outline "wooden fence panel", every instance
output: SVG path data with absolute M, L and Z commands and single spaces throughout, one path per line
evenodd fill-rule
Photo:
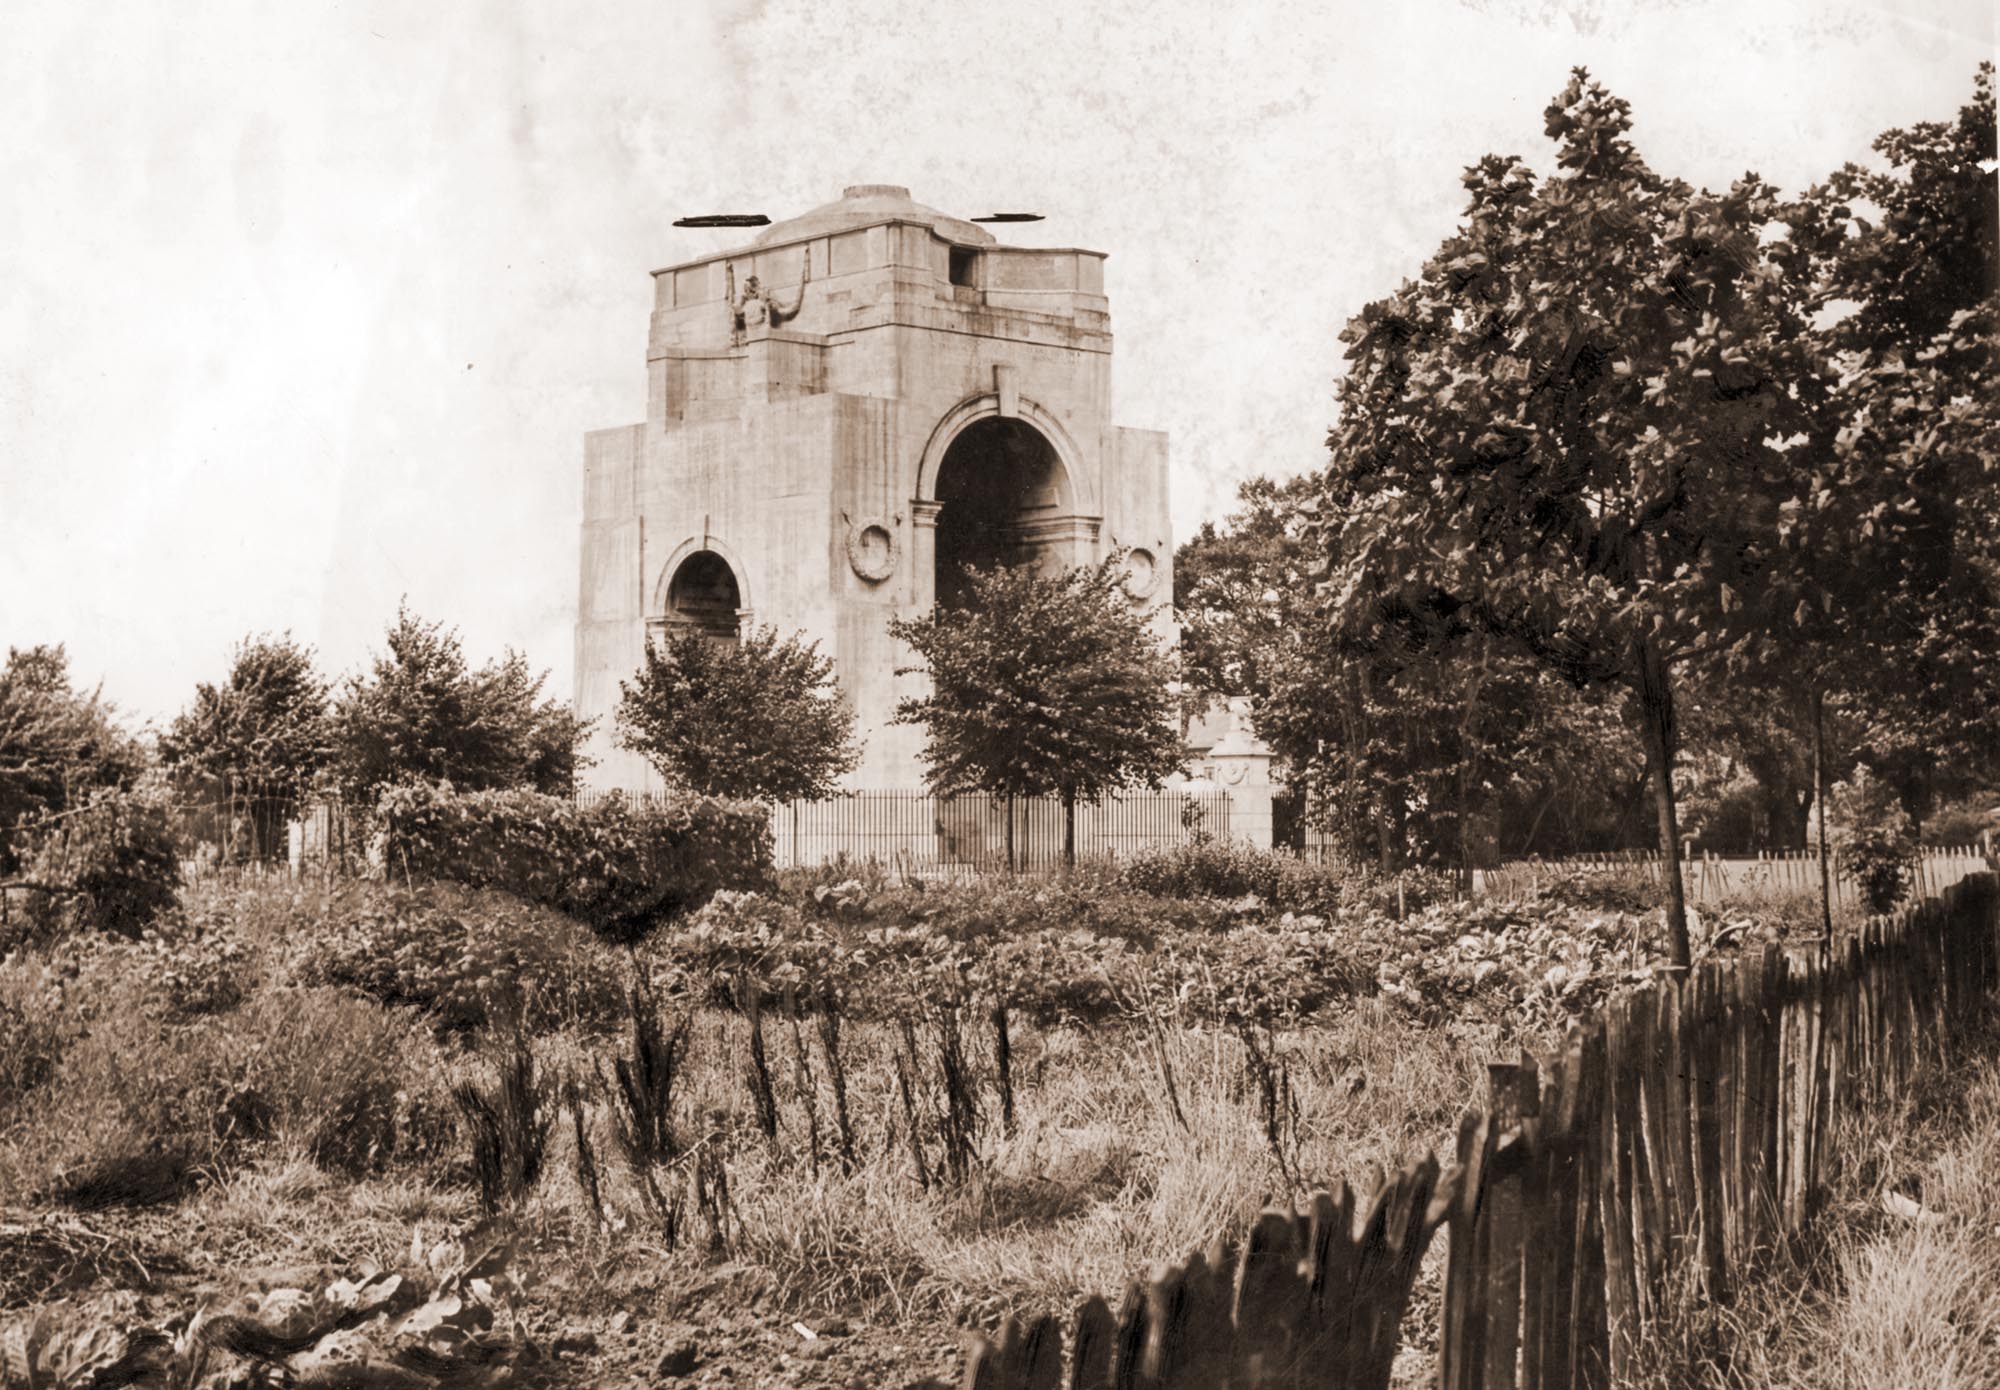
M 1638 1292 L 1644 1260 L 1643 1206 L 1637 1194 L 1645 1178 L 1643 1141 L 1638 1131 L 1640 1077 L 1636 1068 L 1638 1015 L 1634 995 L 1612 1001 L 1604 1013 L 1607 1031 L 1603 1079 L 1607 1092 L 1595 1161 L 1609 1181 L 1601 1186 L 1600 1211 L 1605 1243 L 1608 1350 L 1613 1375 L 1620 1380 L 1631 1374 L 1639 1316 Z
M 1463 1117 L 1449 1170 L 1428 1158 L 1371 1183 L 1362 1199 L 1346 1186 L 1316 1194 L 1302 1211 L 1266 1210 L 1236 1248 L 1220 1241 L 1129 1286 L 1116 1319 L 1102 1299 L 1086 1300 L 1068 1325 L 1069 1356 L 1055 1321 L 1004 1322 L 996 1339 L 976 1345 L 963 1383 L 981 1390 L 1263 1390 L 1387 1386 L 1417 1266 L 1438 1226 L 1449 1226 L 1437 1383 L 1445 1390 L 1600 1390 L 1633 1373 L 1647 1323 L 1669 1310 L 1692 1273 L 1710 1298 L 1726 1298 L 1778 1241 L 1797 1235 L 1812 1218 L 1827 1131 L 1841 1114 L 1900 1093 L 1959 1029 L 1975 1025 L 2000 982 L 2000 878 L 1981 875 L 1954 882 L 1941 900 L 1871 925 L 1829 955 L 1784 952 L 1771 945 L 1612 998 L 1588 1027 L 1573 1028 L 1557 1058 L 1493 1065 L 1488 1108 Z

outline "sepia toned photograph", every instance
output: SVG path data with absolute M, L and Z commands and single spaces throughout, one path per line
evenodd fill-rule
M 19 4 L 0 57 L 0 1390 L 1765 1390 L 2000 1390 L 2000 183 L 1992 0 L 1484 0 L 958 5 L 935 0 Z

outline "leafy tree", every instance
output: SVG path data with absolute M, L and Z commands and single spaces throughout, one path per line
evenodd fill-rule
M 1240 484 L 1237 510 L 1219 527 L 1210 520 L 1175 551 L 1173 608 L 1180 626 L 1180 667 L 1183 684 L 1203 703 L 1228 696 L 1263 696 L 1269 687 L 1265 671 L 1296 612 L 1299 596 L 1309 592 L 1312 555 L 1303 538 L 1301 505 L 1317 488 L 1316 478 L 1306 475 L 1282 482 L 1258 475 Z
M 720 642 L 693 630 L 670 633 L 664 644 L 648 644 L 645 662 L 632 683 L 622 683 L 617 722 L 620 745 L 645 755 L 668 783 L 707 795 L 778 802 L 828 796 L 858 761 L 853 712 L 839 699 L 830 659 L 796 635 L 783 639 L 767 626 L 735 642 Z
M 488 664 L 475 677 L 484 721 L 503 730 L 503 765 L 515 768 L 509 784 L 557 795 L 574 794 L 578 772 L 590 762 L 580 751 L 593 723 L 577 717 L 568 703 L 557 699 L 538 699 L 548 673 L 532 671 L 525 654 L 508 648 L 499 660 Z
M 975 791 L 1012 798 L 1057 795 L 1064 809 L 1064 862 L 1075 863 L 1075 804 L 1136 782 L 1156 787 L 1184 761 L 1169 684 L 1173 673 L 1123 583 L 1122 555 L 1046 577 L 1031 566 L 968 571 L 962 605 L 939 607 L 920 618 L 892 621 L 890 632 L 913 648 L 922 665 L 898 671 L 928 676 L 929 694 L 899 702 L 895 722 L 925 726 L 927 783 L 938 796 Z M 1012 819 L 1009 815 L 1009 860 L 1013 862 Z
M 116 708 L 96 690 L 85 693 L 71 686 L 66 650 L 60 645 L 40 645 L 24 649 L 10 648 L 4 670 L 0 670 L 0 872 L 12 872 L 17 862 L 11 834 L 23 818 L 63 812 L 84 803 L 92 789 L 126 786 L 146 767 L 146 751 L 118 724 Z
M 1858 752 L 1894 788 L 1915 825 L 1941 796 L 1975 785 L 2000 768 L 2000 473 L 2000 432 L 1991 403 L 2000 396 L 2000 264 L 1993 67 L 1987 62 L 1976 73 L 1973 97 L 1952 120 L 1887 131 L 1873 143 L 1885 166 L 1872 171 L 1850 163 L 1786 210 L 1787 235 L 1778 252 L 1808 285 L 1814 348 L 1829 383 L 1802 458 L 1795 495 L 1785 505 L 1785 528 L 1803 567 L 1818 566 L 1821 590 L 1838 593 L 1799 648 L 1816 709 L 1829 700 L 1859 725 Z
M 1771 257 L 1799 298 L 1806 325 L 1799 344 L 1813 364 L 1795 388 L 1805 418 L 1780 446 L 1793 467 L 1776 491 L 1778 552 L 1764 580 L 1766 610 L 1783 620 L 1771 631 L 1747 633 L 1720 655 L 1735 709 L 1750 692 L 1803 734 L 1812 801 L 1827 808 L 1830 785 L 1858 755 L 1895 789 L 1914 825 L 1937 796 L 1977 782 L 2000 765 L 2000 638 L 1994 461 L 2000 454 L 1989 402 L 1999 393 L 1995 303 L 1992 67 L 1986 65 L 1956 121 L 1887 132 L 1874 143 L 1887 166 L 1872 172 L 1851 163 L 1781 212 L 1765 233 Z M 1832 931 L 1825 814 L 1819 817 L 1825 935 Z
M 1372 858 L 1389 870 L 1409 860 L 1459 869 L 1506 855 L 1620 846 L 1628 842 L 1632 764 L 1644 767 L 1643 754 L 1618 717 L 1617 702 L 1574 690 L 1483 634 L 1465 632 L 1452 645 L 1411 646 L 1387 634 L 1356 641 L 1328 627 L 1313 585 L 1314 555 L 1305 535 L 1321 480 L 1310 476 L 1282 482 L 1253 477 L 1239 490 L 1240 507 L 1220 526 L 1209 522 L 1176 553 L 1175 574 L 1184 679 L 1201 702 L 1244 693 L 1258 700 L 1258 731 L 1279 755 L 1281 776 L 1356 862 Z
M 312 651 L 286 633 L 275 637 L 260 635 L 245 638 L 234 650 L 229 675 L 222 684 L 198 683 L 193 703 L 174 719 L 159 744 L 166 765 L 218 778 L 274 785 L 295 796 L 305 791 L 329 759 L 327 720 L 329 684 L 315 668 Z
M 1432 643 L 1461 624 L 1503 636 L 1578 686 L 1609 685 L 1629 691 L 1650 767 L 1660 847 L 1669 865 L 1671 959 L 1689 963 L 1673 770 L 1679 743 L 1674 684 L 1684 665 L 1771 617 L 1752 597 L 1776 549 L 1776 493 L 1792 467 L 1773 445 L 1806 423 L 1791 387 L 1807 368 L 1795 292 L 1760 237 L 1777 210 L 1771 189 L 1750 175 L 1719 197 L 1653 173 L 1629 141 L 1630 109 L 1579 70 L 1545 114 L 1559 171 L 1543 182 L 1520 159 L 1489 156 L 1467 172 L 1467 220 L 1413 281 L 1351 322 L 1321 528 L 1336 616 L 1351 631 L 1392 625 Z
M 1374 859 L 1386 870 L 1413 861 L 1469 873 L 1472 866 L 1510 856 L 1620 847 L 1631 842 L 1633 791 L 1644 791 L 1644 755 L 1622 718 L 1616 695 L 1576 690 L 1487 634 L 1469 631 L 1448 644 L 1412 646 L 1383 633 L 1373 644 L 1350 640 L 1324 622 L 1301 621 L 1267 666 L 1271 689 L 1258 708 L 1258 731 L 1278 755 L 1287 784 L 1304 789 L 1352 860 Z
M 387 650 L 373 659 L 369 672 L 349 679 L 331 714 L 330 731 L 336 777 L 350 793 L 365 797 L 388 784 L 403 780 L 447 781 L 464 790 L 527 788 L 551 794 L 572 793 L 588 722 L 577 719 L 563 702 L 538 699 L 547 675 L 532 674 L 523 656 L 511 651 L 477 671 L 468 667 L 457 632 L 421 619 L 404 606 L 387 632 Z
M 1682 706 L 1683 743 L 1696 767 L 1690 767 L 1691 797 L 1704 799 L 1700 825 L 1690 823 L 1689 834 L 1716 849 L 1728 843 L 1754 849 L 1804 849 L 1815 794 L 1809 709 L 1801 702 L 1798 684 L 1766 666 L 1739 663 L 1733 667 L 1719 664 L 1691 672 Z M 1789 643 L 1774 645 L 1773 650 L 1795 651 Z

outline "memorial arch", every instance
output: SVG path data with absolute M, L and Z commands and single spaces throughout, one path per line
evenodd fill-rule
M 1113 545 L 1126 549 L 1163 640 L 1171 640 L 1171 531 L 1166 436 L 1114 423 L 1111 318 L 1100 251 L 1002 244 L 987 227 L 918 203 L 901 186 L 851 185 L 836 201 L 759 229 L 740 244 L 666 266 L 653 273 L 644 416 L 584 438 L 576 642 L 576 711 L 593 724 L 587 786 L 640 790 L 657 783 L 646 762 L 614 741 L 621 686 L 643 664 L 646 639 L 689 628 L 726 642 L 755 624 L 817 643 L 855 713 L 863 760 L 848 779 L 853 788 L 912 788 L 923 782 L 922 731 L 894 717 L 917 688 L 891 624 L 954 600 L 962 567 L 1022 559 L 1091 564 Z
M 949 607 L 964 601 L 966 570 L 1038 560 L 1054 567 L 1096 560 L 1100 520 L 1081 502 L 1074 448 L 1057 422 L 1028 402 L 1004 402 L 988 395 L 961 404 L 934 431 L 919 476 L 918 522 L 933 529 L 928 572 L 915 577 L 928 583 L 930 600 Z

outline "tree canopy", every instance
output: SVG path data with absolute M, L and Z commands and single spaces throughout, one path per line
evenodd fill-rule
M 1239 487 L 1237 508 L 1221 525 L 1209 520 L 1175 550 L 1173 607 L 1180 630 L 1179 658 L 1182 683 L 1199 700 L 1246 695 L 1260 698 L 1269 692 L 1268 668 L 1297 616 L 1298 598 L 1309 591 L 1313 556 L 1302 535 L 1303 503 L 1317 490 L 1317 479 L 1309 474 L 1283 481 L 1257 476 Z
M 1760 235 L 1777 211 L 1773 189 L 1749 175 L 1718 196 L 1654 173 L 1629 141 L 1630 109 L 1579 70 L 1545 114 L 1558 172 L 1543 181 L 1521 159 L 1490 156 L 1466 172 L 1467 220 L 1411 282 L 1352 321 L 1319 533 L 1329 558 L 1334 619 L 1350 630 L 1393 626 L 1434 641 L 1461 625 L 1503 636 L 1575 684 L 1614 684 L 1632 692 L 1653 776 L 1661 848 L 1672 860 L 1679 847 L 1671 769 L 1677 745 L 1674 672 L 1691 658 L 1765 622 L 1751 598 L 1765 593 L 1778 546 L 1778 502 L 1794 466 L 1777 443 L 1810 424 L 1798 387 L 1810 372 L 1798 294 Z M 1669 918 L 1675 960 L 1689 959 L 1678 871 Z
M 923 725 L 928 785 L 938 796 L 974 791 L 1009 797 L 1059 796 L 1065 805 L 1065 856 L 1074 859 L 1074 804 L 1135 783 L 1156 786 L 1185 762 L 1170 685 L 1173 670 L 1124 585 L 1123 557 L 1114 553 L 1101 562 L 1049 575 L 1029 566 L 967 571 L 963 604 L 939 607 L 920 618 L 892 621 L 891 634 L 911 647 L 921 664 L 898 672 L 928 677 L 928 693 L 899 702 L 895 722 Z
M 297 797 L 328 765 L 331 754 L 328 725 L 329 683 L 316 669 L 312 651 L 286 634 L 247 636 L 233 651 L 229 674 L 220 684 L 198 683 L 192 703 L 174 719 L 159 742 L 165 764 L 213 777 L 258 783 Z
M 14 868 L 11 832 L 22 819 L 67 811 L 86 802 L 92 789 L 127 785 L 146 767 L 147 755 L 140 743 L 119 723 L 116 708 L 96 690 L 82 691 L 72 685 L 66 651 L 62 645 L 10 648 L 4 669 L 0 669 L 0 873 Z
M 405 779 L 442 780 L 468 790 L 523 787 L 553 794 L 572 793 L 588 726 L 561 701 L 539 698 L 547 675 L 533 673 L 523 655 L 511 651 L 475 671 L 468 666 L 457 631 L 419 618 L 404 605 L 388 629 L 386 650 L 373 658 L 367 672 L 349 678 L 331 713 L 330 738 L 338 780 L 350 793 L 367 796 L 386 784 Z
M 1992 67 L 1984 64 L 1957 119 L 1887 132 L 1875 144 L 1881 167 L 1848 166 L 1790 203 L 1753 174 L 1717 194 L 1653 172 L 1630 142 L 1630 110 L 1580 69 L 1545 113 L 1554 171 L 1544 178 L 1520 158 L 1488 156 L 1466 172 L 1466 220 L 1413 279 L 1351 321 L 1329 468 L 1300 508 L 1322 567 L 1322 634 L 1301 637 L 1302 680 L 1276 680 L 1260 727 L 1292 742 L 1303 765 L 1333 747 L 1350 786 L 1383 732 L 1374 694 L 1391 686 L 1389 737 L 1422 767 L 1455 760 L 1479 784 L 1469 696 L 1436 678 L 1507 672 L 1492 639 L 1573 685 L 1616 692 L 1629 709 L 1651 766 L 1659 844 L 1672 858 L 1680 840 L 1674 770 L 1692 732 L 1700 757 L 1684 763 L 1704 826 L 1748 799 L 1773 842 L 1797 842 L 1805 804 L 1824 797 L 1829 763 L 1860 757 L 1897 788 L 1909 813 L 2000 770 L 2000 438 L 1991 401 L 2000 399 Z M 1346 671 L 1339 727 L 1308 709 L 1310 680 Z M 1409 809 L 1437 806 L 1440 793 L 1420 780 L 1380 792 Z M 1686 960 L 1677 872 L 1672 924 L 1676 958 Z M 1462 712 L 1459 744 L 1436 737 L 1453 708 Z
M 1395 631 L 1347 632 L 1328 625 L 1311 582 L 1315 556 L 1307 535 L 1322 480 L 1311 475 L 1282 483 L 1253 478 L 1241 490 L 1239 508 L 1221 524 L 1207 523 L 1175 555 L 1184 680 L 1197 702 L 1243 693 L 1257 698 L 1257 731 L 1275 751 L 1287 790 L 1355 861 L 1375 860 L 1386 870 L 1414 861 L 1459 868 L 1505 856 L 1618 847 L 1629 838 L 1633 768 L 1643 777 L 1644 753 L 1620 720 L 1617 700 L 1572 688 L 1494 638 L 1468 629 L 1449 644 L 1412 643 Z
M 668 784 L 714 796 L 777 801 L 828 796 L 858 761 L 853 712 L 839 699 L 829 659 L 797 635 L 783 638 L 766 626 L 735 642 L 718 641 L 694 630 L 671 632 L 663 643 L 649 643 L 644 664 L 631 682 L 622 682 L 617 727 L 620 744 L 646 756 Z
M 1953 120 L 1888 131 L 1873 142 L 1881 167 L 1848 164 L 1784 210 L 1785 234 L 1776 247 L 1802 287 L 1823 389 L 1803 448 L 1797 484 L 1782 508 L 1791 569 L 1839 596 L 1764 660 L 1796 668 L 1796 679 L 1840 709 L 1856 732 L 1855 753 L 1896 790 L 1906 812 L 1919 824 L 1936 799 L 2000 775 L 2000 426 L 1992 403 L 2000 397 L 2000 317 L 1994 297 L 2000 281 L 1993 70 L 1990 62 L 1976 74 L 1973 96 Z

